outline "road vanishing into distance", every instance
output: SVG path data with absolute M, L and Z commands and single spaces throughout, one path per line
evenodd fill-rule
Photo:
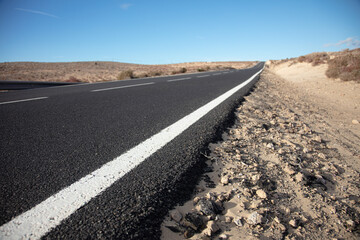
M 264 67 L 264 63 L 260 63 L 250 69 L 197 73 L 171 76 L 44 88 L 0 93 L 0 184 L 0 239 L 158 239 L 160 235 L 160 224 L 170 208 L 189 197 L 199 176 L 204 171 L 206 148 L 207 144 L 218 139 L 222 131 L 232 123 L 234 109 L 255 83 Z

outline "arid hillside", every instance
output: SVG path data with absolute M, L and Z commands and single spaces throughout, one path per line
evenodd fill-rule
M 197 62 L 173 64 L 161 65 L 146 65 L 112 62 L 86 62 L 52 63 L 26 62 L 11 62 L 7 63 L 0 63 L 0 80 L 10 80 L 54 82 L 93 82 L 119 80 L 130 78 L 147 77 L 165 75 L 170 75 L 184 73 L 228 69 L 232 68 L 239 69 L 246 68 L 254 65 L 258 62 Z

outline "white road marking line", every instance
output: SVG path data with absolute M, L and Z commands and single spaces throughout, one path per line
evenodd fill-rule
M 215 75 L 221 75 L 221 73 L 215 73 L 211 75 L 217 76 Z
M 120 156 L 105 164 L 103 166 L 45 200 L 26 212 L 23 213 L 0 227 L 0 239 L 39 239 L 73 213 L 92 199 L 98 195 L 158 150 L 160 149 L 196 122 L 205 115 L 239 90 L 251 82 L 263 69 L 262 69 L 247 80 L 218 97 L 186 116 L 151 137 Z
M 131 85 L 121 86 L 117 87 L 107 88 L 101 89 L 91 90 L 91 92 L 95 92 L 104 91 L 118 89 L 133 87 L 142 86 L 147 85 L 154 84 L 154 82 L 150 82 L 150 83 L 137 84 Z
M 19 100 L 17 100 L 5 102 L 0 103 L 0 105 L 6 104 L 10 104 L 15 103 L 24 102 L 38 100 L 45 99 L 49 97 L 37 97 L 39 98 L 34 98 Z
M 177 81 L 188 80 L 192 78 L 190 77 L 186 77 L 188 78 L 183 78 L 175 79 L 167 80 L 167 82 L 172 82 Z
M 202 76 L 197 76 L 197 78 L 201 78 L 211 76 L 209 75 L 200 75 Z

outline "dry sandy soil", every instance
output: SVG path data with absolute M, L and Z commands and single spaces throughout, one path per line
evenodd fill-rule
M 200 69 L 207 70 L 219 70 L 229 68 L 234 68 L 238 69 L 247 68 L 256 64 L 258 62 L 198 62 L 162 65 L 145 65 L 124 63 L 112 62 L 82 62 L 60 63 L 18 62 L 12 62 L 8 63 L 0 63 L 0 80 L 10 80 L 56 82 L 95 82 L 116 80 L 122 71 L 133 70 L 135 76 L 141 77 L 146 74 L 154 76 L 157 75 L 172 75 L 174 71 L 179 72 L 182 68 L 186 68 L 187 73 L 196 72 Z
M 203 176 L 191 200 L 183 205 L 171 210 L 162 225 L 162 239 L 322 239 L 360 239 L 360 143 L 360 83 L 330 80 L 325 76 L 326 64 L 315 66 L 309 63 L 296 63 L 287 61 L 279 64 L 268 64 L 254 90 L 237 110 L 235 123 L 233 127 L 223 134 L 223 141 L 209 145 L 211 153 L 208 157 L 208 170 Z

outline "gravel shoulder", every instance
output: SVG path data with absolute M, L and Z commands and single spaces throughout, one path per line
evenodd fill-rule
M 359 85 L 354 83 L 345 83 L 329 80 L 328 86 L 324 86 L 322 80 L 314 81 L 295 81 L 284 73 L 275 74 L 276 70 L 270 67 L 265 70 L 255 88 L 235 113 L 235 125 L 223 134 L 223 140 L 209 145 L 211 153 L 208 157 L 206 173 L 202 177 L 191 200 L 183 205 L 171 210 L 162 225 L 162 239 L 339 239 L 359 239 L 360 234 L 360 135 L 359 112 L 353 96 L 359 95 Z M 337 89 L 335 96 L 345 90 L 349 95 L 340 100 L 327 100 L 331 95 L 327 89 Z M 310 79 L 310 74 L 303 79 Z M 310 90 L 311 85 L 316 90 Z

